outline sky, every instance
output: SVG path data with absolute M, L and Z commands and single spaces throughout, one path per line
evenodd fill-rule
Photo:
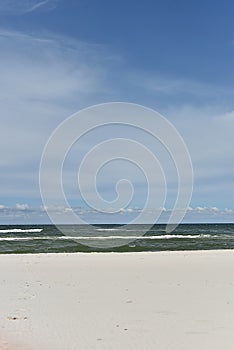
M 195 222 L 234 222 L 234 203 L 233 199 L 234 175 L 234 98 L 234 30 L 233 17 L 234 5 L 232 1 L 170 0 L 120 1 L 48 0 L 5 0 L 0 2 L 0 169 L 0 224 L 15 223 L 48 222 L 40 194 L 39 179 L 40 160 L 46 143 L 52 132 L 71 115 L 84 108 L 98 104 L 117 101 L 139 104 L 155 110 L 165 117 L 178 131 L 186 144 L 191 157 L 194 174 L 193 194 L 186 219 Z M 165 217 L 170 213 L 176 199 L 177 182 L 175 170 L 162 147 L 149 137 L 131 129 L 107 127 L 94 134 L 87 135 L 68 153 L 64 166 L 64 187 L 69 204 L 82 214 L 97 221 L 96 212 L 87 206 L 82 199 L 76 180 L 77 170 L 85 154 L 96 144 L 116 135 L 124 135 L 144 143 L 150 149 L 155 151 L 167 175 L 168 191 L 166 200 L 162 207 Z M 146 184 L 144 174 L 132 164 L 118 160 L 99 173 L 98 189 L 105 200 L 112 200 L 116 196 L 115 185 L 119 178 L 132 177 L 135 192 L 131 202 L 119 211 L 119 220 L 127 220 L 144 206 Z M 60 217 L 70 208 L 55 208 Z M 151 185 L 158 186 L 156 175 Z M 159 210 L 156 200 L 154 210 Z M 100 220 L 107 220 L 102 216 Z

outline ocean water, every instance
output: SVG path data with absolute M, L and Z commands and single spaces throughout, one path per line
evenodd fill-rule
M 169 234 L 165 232 L 166 225 L 154 225 L 154 226 L 142 236 L 145 229 L 144 225 L 127 226 L 111 225 L 95 225 L 95 238 L 90 232 L 89 226 L 73 226 L 71 225 L 63 226 L 63 232 L 66 231 L 66 236 L 53 225 L 0 225 L 0 254 L 13 253 L 28 253 L 71 252 L 99 252 L 103 251 L 118 252 L 153 251 L 170 251 L 193 250 L 230 249 L 234 249 L 234 224 L 182 224 L 177 227 L 176 230 Z

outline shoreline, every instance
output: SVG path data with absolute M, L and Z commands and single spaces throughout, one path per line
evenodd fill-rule
M 52 253 L 30 254 L 0 254 L 0 350 L 69 350 L 80 349 L 115 350 L 124 349 L 149 350 L 160 349 L 187 350 L 208 349 L 217 350 L 223 347 L 228 350 L 234 347 L 234 250 L 196 251 L 131 252 L 117 253 Z
M 106 251 L 102 252 L 102 251 L 98 252 L 94 251 L 86 252 L 79 251 L 81 252 L 53 252 L 45 253 L 47 252 L 37 253 L 0 253 L 0 257 L 3 256 L 32 256 L 39 255 L 37 256 L 58 255 L 127 255 L 132 256 L 130 255 L 159 254 L 181 254 L 185 253 L 188 254 L 193 253 L 191 254 L 200 253 L 209 253 L 230 252 L 234 252 L 234 249 L 227 248 L 229 249 L 218 249 L 190 250 L 174 250 L 152 251 L 143 251 L 121 252 L 111 252 L 113 251 L 105 252 Z

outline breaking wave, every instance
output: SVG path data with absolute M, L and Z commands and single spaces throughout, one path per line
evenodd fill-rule
M 3 233 L 38 233 L 43 231 L 43 229 L 42 228 L 32 229 L 26 229 L 15 228 L 11 229 L 0 229 L 0 234 Z

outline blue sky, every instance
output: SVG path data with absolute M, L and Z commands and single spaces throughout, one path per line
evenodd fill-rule
M 141 1 L 135 2 L 128 0 L 124 1 L 44 0 L 6 0 L 0 4 L 0 92 L 1 128 L 0 219 L 1 223 L 26 220 L 35 222 L 45 219 L 39 192 L 38 175 L 41 155 L 45 144 L 52 131 L 70 115 L 83 108 L 103 102 L 122 101 L 141 104 L 156 110 L 165 116 L 178 130 L 187 144 L 194 168 L 194 187 L 189 220 L 198 221 L 234 221 L 233 189 L 234 185 L 233 139 L 234 125 L 234 31 L 233 16 L 234 6 L 232 1 Z M 69 168 L 80 149 L 77 145 L 77 150 L 69 155 L 67 162 L 66 186 L 71 205 L 83 207 L 78 195 L 73 197 L 74 189 L 70 182 Z M 142 205 L 144 186 L 142 176 L 134 174 L 139 193 L 134 196 L 134 201 L 125 211 L 127 216 Z M 107 179 L 116 180 L 116 167 L 103 179 L 101 190 L 104 197 L 112 199 L 113 183 Z M 172 209 L 176 191 L 174 181 L 171 177 L 167 200 L 165 204 L 166 210 Z M 100 136 L 92 136 L 84 141 L 84 150 Z M 129 168 L 127 172 L 131 175 L 135 171 Z M 104 132 L 104 140 L 110 131 Z

